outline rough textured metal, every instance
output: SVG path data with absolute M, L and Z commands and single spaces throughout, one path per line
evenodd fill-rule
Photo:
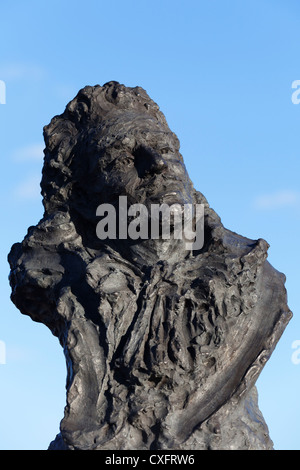
M 275 270 L 266 259 L 268 245 L 263 239 L 251 240 L 228 230 L 200 192 L 195 190 L 184 166 L 177 137 L 171 132 L 161 111 L 141 87 L 128 88 L 113 81 L 102 86 L 84 87 L 67 106 L 63 114 L 55 117 L 43 130 L 46 145 L 41 186 L 45 213 L 38 225 L 30 228 L 22 243 L 14 244 L 9 255 L 12 300 L 21 312 L 46 325 L 58 337 L 65 354 L 67 366 L 67 401 L 59 435 L 50 445 L 50 449 L 271 449 L 273 445 L 265 422 L 258 408 L 255 382 L 291 317 L 287 304 L 284 275 Z M 129 205 L 138 201 L 149 207 L 154 203 L 201 203 L 205 205 L 205 243 L 201 250 L 191 252 L 186 250 L 182 240 L 99 240 L 96 234 L 96 208 L 103 202 L 117 205 L 119 195 L 127 195 Z

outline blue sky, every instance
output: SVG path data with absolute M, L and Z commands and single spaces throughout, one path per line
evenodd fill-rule
M 159 105 L 172 129 L 180 139 L 183 157 L 195 187 L 204 194 L 227 228 L 250 238 L 264 238 L 270 243 L 269 261 L 286 275 L 289 304 L 294 316 L 258 381 L 259 403 L 276 449 L 300 449 L 298 426 L 300 419 L 300 365 L 292 361 L 293 342 L 300 339 L 299 264 L 300 260 L 298 244 L 300 228 L 299 140 L 300 106 L 292 103 L 292 82 L 300 79 L 299 45 L 300 27 L 300 3 L 296 0 L 214 0 L 208 1 L 180 0 L 76 1 L 13 0 L 0 3 L 0 79 L 6 83 L 6 104 L 0 104 L 1 207 L 0 284 L 1 294 L 0 339 L 6 346 L 5 364 L 0 364 L 0 449 L 45 449 L 57 433 L 65 404 L 65 365 L 62 351 L 57 341 L 45 327 L 21 315 L 10 301 L 7 255 L 13 243 L 22 240 L 30 225 L 35 225 L 43 215 L 39 186 L 43 154 L 42 129 L 54 115 L 61 113 L 80 88 L 115 80 L 130 86 L 142 86 Z

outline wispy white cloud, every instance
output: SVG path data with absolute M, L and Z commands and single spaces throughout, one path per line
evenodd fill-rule
M 0 75 L 3 80 L 18 80 L 25 79 L 36 80 L 40 80 L 44 78 L 46 74 L 45 69 L 39 65 L 33 63 L 19 62 L 8 62 L 10 63 L 0 64 Z
M 16 149 L 12 154 L 12 159 L 19 162 L 34 161 L 42 161 L 44 156 L 43 151 L 45 147 L 45 145 L 41 143 L 35 143 Z
M 254 202 L 254 208 L 261 210 L 271 210 L 286 207 L 286 208 L 291 207 L 299 207 L 300 203 L 300 191 L 292 190 L 281 190 L 276 192 L 265 194 L 257 197 Z
M 41 176 L 39 175 L 32 175 L 26 179 L 17 186 L 14 191 L 14 195 L 17 200 L 21 201 L 36 200 L 41 199 L 40 190 L 40 184 Z

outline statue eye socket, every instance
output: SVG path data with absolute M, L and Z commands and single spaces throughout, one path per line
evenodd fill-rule
M 174 152 L 171 148 L 167 146 L 168 147 L 164 147 L 159 150 L 159 151 L 162 155 L 170 153 L 174 153 Z
M 132 156 L 127 155 L 124 159 L 124 164 L 132 166 L 134 165 L 134 157 Z
M 119 155 L 121 156 L 117 158 L 117 165 L 118 167 L 122 167 L 133 166 L 134 164 L 134 156 L 131 155 L 126 153 L 126 154 Z

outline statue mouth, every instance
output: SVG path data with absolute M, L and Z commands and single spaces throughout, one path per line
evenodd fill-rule
M 176 204 L 182 206 L 185 204 L 191 203 L 191 198 L 187 198 L 183 192 L 182 190 L 178 189 L 170 191 L 164 192 L 159 193 L 152 198 L 150 198 L 150 203 L 152 204 L 154 203 L 167 204 L 170 206 L 174 204 Z

